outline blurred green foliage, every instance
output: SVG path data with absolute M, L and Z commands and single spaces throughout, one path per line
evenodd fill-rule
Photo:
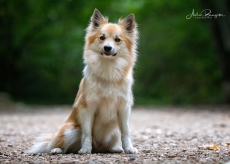
M 85 31 L 94 8 L 98 8 L 104 16 L 109 16 L 111 22 L 116 22 L 121 17 L 134 13 L 139 26 L 140 35 L 139 46 L 139 55 L 137 65 L 135 69 L 135 80 L 134 91 L 136 104 L 195 104 L 220 103 L 226 101 L 221 89 L 221 84 L 222 76 L 214 50 L 212 39 L 204 20 L 192 19 L 187 20 L 186 15 L 191 14 L 193 9 L 201 10 L 199 0 L 189 1 L 174 0 L 170 1 L 162 0 L 146 0 L 142 1 L 134 0 L 99 1 L 87 0 L 67 0 L 63 1 L 47 0 L 32 0 L 28 1 L 24 0 L 3 0 L 0 4 L 0 13 L 1 27 L 0 34 L 1 40 L 0 49 L 1 65 L 0 76 L 1 80 L 0 85 L 0 91 L 9 93 L 16 101 L 20 100 L 32 103 L 72 103 L 77 92 L 83 69 L 82 59 Z

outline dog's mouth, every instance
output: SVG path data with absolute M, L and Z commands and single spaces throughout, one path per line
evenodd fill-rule
M 111 54 L 113 53 L 105 52 L 101 52 L 101 55 L 112 56 L 116 56 L 117 54 L 118 53 Z

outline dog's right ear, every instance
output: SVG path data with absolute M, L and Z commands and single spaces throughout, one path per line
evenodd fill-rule
M 99 10 L 95 9 L 91 18 L 91 21 L 94 28 L 96 29 L 103 23 L 105 19 L 104 18 L 100 12 Z

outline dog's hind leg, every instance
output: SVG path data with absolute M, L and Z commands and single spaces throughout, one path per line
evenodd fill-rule
M 79 127 L 74 127 L 72 128 L 66 129 L 64 133 L 64 152 L 71 153 L 78 153 L 79 149 L 80 151 L 81 145 L 81 131 Z
M 54 148 L 51 150 L 51 154 L 62 154 L 63 152 L 64 151 L 60 148 Z
M 59 154 L 68 152 L 75 153 L 80 149 L 80 139 L 81 133 L 79 128 L 74 126 L 74 124 L 70 123 L 65 123 L 59 130 L 55 136 L 55 137 L 51 142 L 50 144 L 52 145 L 51 153 L 54 154 Z
M 107 146 L 108 151 L 112 153 L 122 153 L 124 151 L 122 147 L 121 136 L 121 134 L 119 128 L 117 127 L 112 133 L 112 134 L 109 139 Z

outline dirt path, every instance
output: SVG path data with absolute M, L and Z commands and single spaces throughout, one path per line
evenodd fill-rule
M 30 146 L 33 139 L 42 132 L 49 132 L 57 129 L 61 124 L 66 119 L 70 112 L 71 107 L 32 107 L 18 106 L 15 108 L 3 109 L 3 107 L 0 108 L 0 163 L 148 163 L 223 163 L 230 162 L 230 107 L 197 107 L 177 108 L 173 107 L 163 108 L 135 108 L 132 113 L 131 120 L 131 134 L 133 143 L 139 150 L 139 155 L 121 154 L 102 154 L 80 155 L 76 154 L 58 155 L 43 154 L 31 155 L 25 154 L 24 151 Z M 204 145 L 210 145 L 210 148 Z M 209 149 L 217 149 L 215 150 L 207 150 Z

